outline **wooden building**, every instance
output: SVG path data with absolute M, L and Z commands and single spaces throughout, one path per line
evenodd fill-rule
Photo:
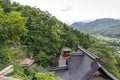
M 75 53 L 71 54 L 67 56 L 69 58 L 63 59 L 67 61 L 64 61 L 63 60 L 63 65 L 61 61 L 61 64 L 59 60 L 59 66 L 54 68 L 52 68 L 48 71 L 53 71 L 55 72 L 55 76 L 57 76 L 63 79 L 64 80 L 119 80 L 115 77 L 103 67 L 99 58 L 100 57 L 98 57 L 85 49 L 83 47 L 79 46 L 78 46 Z M 66 62 L 66 64 L 64 63 Z
M 42 67 L 41 69 L 41 66 L 40 66 L 37 71 L 40 72 L 48 72 L 52 71 L 55 72 L 55 76 L 59 77 L 63 80 L 119 80 L 109 72 L 103 67 L 102 62 L 101 62 L 99 57 L 93 54 L 82 47 L 80 46 L 78 46 L 75 52 L 71 54 L 71 49 L 67 48 L 62 50 L 62 54 L 60 56 L 59 63 L 58 67 L 51 68 L 46 70 Z

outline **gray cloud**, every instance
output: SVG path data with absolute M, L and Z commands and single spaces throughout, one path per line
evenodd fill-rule
M 71 11 L 73 9 L 70 5 L 69 7 L 64 8 L 59 11 L 66 12 Z

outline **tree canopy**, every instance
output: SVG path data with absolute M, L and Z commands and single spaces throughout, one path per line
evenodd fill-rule
M 13 43 L 18 42 L 18 39 L 19 41 L 21 36 L 26 34 L 27 30 L 25 27 L 25 18 L 22 17 L 20 12 L 18 12 L 12 11 L 8 13 L 4 13 L 2 8 L 0 6 L 0 38 L 1 44 L 7 43 L 10 44 L 8 43 Z
M 118 64 L 117 60 L 115 56 L 115 54 L 113 54 L 112 49 L 107 43 L 100 42 L 93 44 L 92 44 L 90 48 L 87 49 L 90 51 L 99 57 L 100 57 L 100 58 L 104 63 L 104 67 L 113 74 L 120 79 L 119 74 L 120 76 L 119 70 L 118 70 L 116 65 Z
M 17 3 L 10 4 L 10 0 L 0 0 L 0 48 L 1 48 L 0 53 L 0 69 L 2 69 L 6 66 L 10 64 L 12 64 L 15 66 L 15 70 L 13 74 L 9 75 L 11 76 L 23 79 L 24 80 L 31 80 L 34 78 L 37 80 L 60 80 L 57 78 L 55 78 L 53 73 L 47 73 L 43 74 L 39 73 L 36 72 L 36 67 L 37 65 L 37 68 L 40 63 L 45 67 L 50 67 L 54 65 L 56 66 L 57 59 L 58 59 L 61 52 L 61 49 L 67 47 L 72 48 L 73 51 L 77 45 L 80 45 L 86 48 L 86 49 L 89 48 L 89 50 L 97 55 L 102 58 L 105 62 L 105 67 L 111 72 L 118 77 L 119 73 L 117 70 L 119 69 L 120 62 L 118 57 L 116 61 L 116 57 L 113 54 L 110 47 L 106 44 L 101 43 L 93 44 L 94 42 L 94 38 L 89 35 L 90 34 L 85 34 L 70 27 L 66 24 L 59 21 L 56 17 L 51 15 L 49 12 L 40 10 L 39 8 L 31 7 L 26 5 L 26 6 L 21 5 Z M 34 58 L 36 62 L 34 67 L 30 69 L 23 69 L 21 65 L 20 66 L 21 61 L 25 58 L 30 58 L 31 54 L 33 55 L 33 60 Z M 15 45 L 19 46 L 19 50 L 12 50 L 11 47 L 13 46 Z M 23 57 L 21 59 L 21 56 L 25 56 Z M 20 57 L 19 59 L 16 57 Z M 93 45 L 91 46 L 92 43 Z M 113 64 L 112 66 L 110 65 Z
M 36 73 L 35 76 L 35 80 L 60 80 L 60 78 L 56 77 L 54 77 L 54 73 L 50 72 L 48 73 Z

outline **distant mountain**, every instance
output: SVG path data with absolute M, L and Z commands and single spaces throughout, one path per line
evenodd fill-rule
M 113 37 L 119 37 L 120 39 L 120 20 L 111 18 L 105 18 L 101 19 L 96 19 L 95 21 L 87 22 L 89 23 L 81 22 L 76 22 L 71 25 L 72 28 L 73 26 L 73 28 L 81 31 L 84 32 L 96 35 L 101 35 Z
M 78 30 L 83 27 L 86 23 L 84 22 L 76 22 L 72 24 L 72 26 L 74 29 L 78 29 Z

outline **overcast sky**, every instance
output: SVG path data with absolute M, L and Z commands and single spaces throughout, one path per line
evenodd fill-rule
M 35 6 L 41 9 L 41 10 L 50 12 L 53 16 L 55 16 L 60 20 L 69 24 L 76 21 L 87 21 L 99 18 L 120 18 L 120 0 L 13 0 L 11 1 L 16 1 L 24 5 L 31 5 L 32 7 Z

